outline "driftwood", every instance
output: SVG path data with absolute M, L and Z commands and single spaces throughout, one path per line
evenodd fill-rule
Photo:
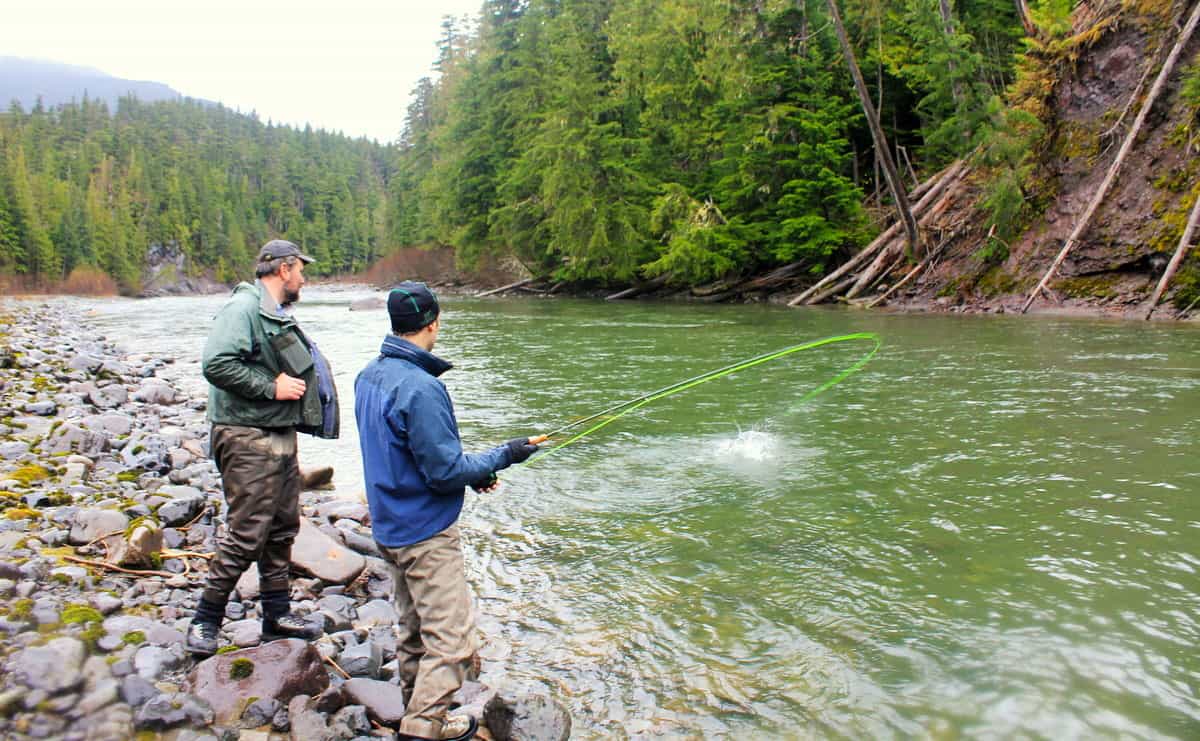
M 943 239 L 940 245 L 935 249 L 913 268 L 899 281 L 889 288 L 885 292 L 866 303 L 865 308 L 873 308 L 884 301 L 894 293 L 922 272 L 944 251 L 946 247 L 953 240 L 953 236 Z M 994 234 L 995 228 L 994 225 L 988 233 L 989 238 Z
M 1194 203 L 1188 220 L 1176 250 L 1164 272 L 1150 300 L 1149 305 L 1143 318 L 1147 321 L 1155 309 L 1168 284 L 1182 262 L 1190 245 L 1200 219 L 1200 196 Z
M 788 306 L 820 303 L 833 294 L 829 292 L 817 294 L 823 289 L 858 267 L 873 256 L 875 252 L 889 245 L 902 229 L 899 221 L 895 222 L 847 262 L 824 277 L 815 284 L 788 302 Z M 919 212 L 926 208 L 941 191 L 941 186 L 958 175 L 964 164 L 960 159 L 932 177 L 914 191 L 913 196 L 919 199 L 914 207 L 915 211 Z
M 836 33 L 870 129 L 877 155 L 890 191 L 905 229 L 910 248 L 914 254 L 920 250 L 921 244 L 918 227 L 901 181 L 886 138 L 879 122 L 879 117 L 866 86 L 856 59 L 837 5 L 837 0 L 827 0 L 827 4 Z
M 896 257 L 903 254 L 903 245 L 895 240 L 881 251 L 876 259 L 859 277 L 846 294 L 847 299 L 854 298 L 871 284 L 882 274 L 889 271 Z M 953 194 L 946 192 L 966 174 L 967 168 L 958 168 L 952 177 L 945 178 L 936 189 L 931 189 L 927 196 L 928 200 L 940 199 L 920 217 L 920 226 L 926 226 L 945 211 L 953 200 Z
M 665 273 L 654 278 L 631 287 L 611 295 L 604 297 L 606 301 L 618 300 L 634 296 L 660 287 L 666 284 L 671 276 L 671 273 Z
M 486 297 L 522 287 L 531 283 L 536 279 L 533 278 L 529 278 L 518 281 L 493 289 L 477 294 L 477 297 Z
M 1067 256 L 1080 240 L 1116 178 L 1122 164 L 1132 148 L 1150 111 L 1166 83 L 1184 46 L 1186 45 L 1200 20 L 1200 3 L 1197 3 L 1171 52 L 1164 63 L 1117 155 L 1100 186 L 1094 195 L 1083 215 L 1075 226 L 1063 247 L 1036 287 L 1032 290 L 1021 309 L 1021 313 L 1026 313 L 1038 295 L 1044 290 Z

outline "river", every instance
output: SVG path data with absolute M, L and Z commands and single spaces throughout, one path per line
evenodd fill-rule
M 543 461 L 504 471 L 499 492 L 470 497 L 463 518 L 469 573 L 478 597 L 488 680 L 538 688 L 559 697 L 573 713 L 576 738 L 670 737 L 719 738 L 1200 738 L 1200 466 L 1197 461 L 1200 331 L 1197 327 L 1078 319 L 896 315 L 822 309 L 446 297 L 438 353 L 457 365 L 446 375 L 468 451 L 551 428 L 653 389 L 764 352 L 828 335 L 865 331 L 881 334 L 884 347 L 863 371 L 807 403 L 795 401 L 864 352 L 850 343 L 799 353 L 654 403 Z M 334 464 L 339 494 L 360 497 L 361 473 L 353 419 L 352 378 L 375 353 L 388 326 L 385 311 L 349 312 L 348 303 L 366 291 L 307 288 L 296 315 L 332 361 L 343 404 L 342 440 L 302 442 L 303 461 Z M 166 375 L 191 391 L 203 391 L 197 356 L 221 297 L 76 301 L 105 334 L 128 349 L 177 358 Z

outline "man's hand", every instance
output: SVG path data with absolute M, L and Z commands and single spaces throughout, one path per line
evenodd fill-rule
M 515 464 L 524 462 L 534 453 L 538 451 L 538 445 L 533 442 L 536 438 L 523 437 L 510 440 L 505 443 L 509 450 L 511 462 Z
M 281 401 L 287 401 L 298 400 L 302 398 L 306 389 L 306 385 L 303 380 L 289 376 L 285 373 L 280 373 L 275 380 L 275 399 Z
M 499 480 L 494 471 L 485 478 L 471 484 L 471 488 L 478 493 L 488 493 L 497 489 L 499 485 Z

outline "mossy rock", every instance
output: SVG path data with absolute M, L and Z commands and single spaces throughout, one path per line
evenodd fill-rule
M 33 600 L 28 598 L 22 598 L 14 601 L 9 607 L 8 612 L 8 616 L 15 619 L 23 619 L 30 616 L 34 605 Z
M 1119 279 L 1116 275 L 1101 275 L 1066 278 L 1060 280 L 1053 286 L 1069 297 L 1074 298 L 1096 298 L 1107 299 L 1114 298 L 1117 294 L 1115 285 Z
M 7 478 L 15 480 L 28 487 L 35 482 L 45 480 L 51 476 L 51 471 L 43 466 L 31 463 L 25 465 L 6 475 Z
M 146 640 L 144 632 L 135 630 L 127 633 L 122 636 L 122 643 L 129 645 L 139 645 L 145 643 Z
M 229 678 L 232 680 L 241 680 L 252 676 L 254 669 L 254 663 L 250 659 L 242 658 L 237 658 L 231 663 L 229 671 Z
M 61 615 L 60 621 L 64 624 L 103 622 L 103 615 L 97 610 L 87 605 L 76 603 L 71 603 L 65 607 Z
M 29 520 L 38 519 L 42 516 L 37 510 L 21 507 L 9 509 L 3 514 L 7 519 L 14 520 L 27 519 Z

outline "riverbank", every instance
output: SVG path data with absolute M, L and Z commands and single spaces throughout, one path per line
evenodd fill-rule
M 170 378 L 171 359 L 126 351 L 91 331 L 79 313 L 47 303 L 11 301 L 0 306 L 0 574 L 0 734 L 8 738 L 126 739 L 144 730 L 169 738 L 392 738 L 403 706 L 398 686 L 391 575 L 375 549 L 366 505 L 315 488 L 304 491 L 302 528 L 293 550 L 293 605 L 326 632 L 311 645 L 287 640 L 261 646 L 256 574 L 244 576 L 229 606 L 222 634 L 223 654 L 196 663 L 183 649 L 183 638 L 222 524 L 220 478 L 209 456 L 204 398 L 184 393 Z M 566 738 L 571 718 L 549 697 L 520 696 L 471 681 L 456 700 L 483 719 L 493 739 L 524 735 Z M 305 480 L 314 485 L 333 471 L 311 470 Z

